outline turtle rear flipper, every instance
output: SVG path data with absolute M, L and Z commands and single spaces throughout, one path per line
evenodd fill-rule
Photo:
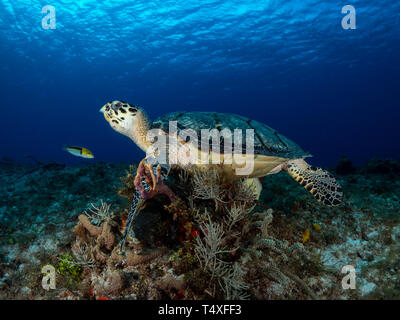
M 339 205 L 342 201 L 343 194 L 341 186 L 337 182 L 335 178 L 328 172 L 320 168 L 311 167 L 303 160 L 297 160 L 293 161 L 289 161 L 286 167 L 286 169 L 290 176 L 306 189 L 309 192 L 319 201 L 327 205 L 334 206 Z

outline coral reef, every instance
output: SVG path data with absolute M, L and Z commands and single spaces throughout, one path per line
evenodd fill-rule
M 399 253 L 400 228 L 398 163 L 390 160 L 374 160 L 356 171 L 347 158 L 341 160 L 336 169 L 345 194 L 345 201 L 341 206 L 332 208 L 324 206 L 314 200 L 284 173 L 268 177 L 263 181 L 264 189 L 259 200 L 254 199 L 254 191 L 240 179 L 227 180 L 216 167 L 206 170 L 190 167 L 183 169 L 173 167 L 167 182 L 179 200 L 172 202 L 164 194 L 147 201 L 127 239 L 125 251 L 121 252 L 119 246 L 124 230 L 129 204 L 134 188 L 135 166 L 100 164 L 76 167 L 68 167 L 52 164 L 25 165 L 9 162 L 0 164 L 0 187 L 8 199 L 0 201 L 0 298 L 7 299 L 296 299 L 400 299 L 399 280 Z M 41 286 L 41 268 L 48 264 L 54 265 L 57 273 L 57 289 L 46 291 Z M 355 266 L 357 285 L 355 290 L 346 290 L 341 287 L 342 269 L 346 265 Z

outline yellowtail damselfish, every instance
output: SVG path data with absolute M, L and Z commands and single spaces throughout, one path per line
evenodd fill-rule
M 82 158 L 93 159 L 94 157 L 94 156 L 91 151 L 86 148 L 82 147 L 74 146 L 64 146 L 63 149 L 64 150 L 75 156 L 82 157 Z

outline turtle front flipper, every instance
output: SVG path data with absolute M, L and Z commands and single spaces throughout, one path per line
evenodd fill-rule
M 337 182 L 335 178 L 328 172 L 320 168 L 311 167 L 302 159 L 290 160 L 283 168 L 289 173 L 289 175 L 301 185 L 319 201 L 327 205 L 334 206 L 339 205 L 342 201 L 343 194 L 341 186 Z
M 137 170 L 137 174 L 135 178 L 135 188 L 129 213 L 124 232 L 124 235 L 121 244 L 121 251 L 123 251 L 128 234 L 136 217 L 142 208 L 145 201 L 153 197 L 158 194 L 166 194 L 170 199 L 172 203 L 176 198 L 172 192 L 163 182 L 169 172 L 169 166 L 163 166 L 159 165 L 155 168 L 150 164 L 146 162 L 146 158 L 140 162 Z
M 159 194 L 167 195 L 171 202 L 175 202 L 177 199 L 176 195 L 174 194 L 164 182 L 166 179 L 169 172 L 169 165 L 162 165 L 155 162 L 148 161 L 148 159 L 146 156 L 139 164 L 134 182 L 135 187 L 139 192 L 144 200 L 150 199 Z M 149 186 L 148 190 L 143 187 L 142 181 L 146 181 Z

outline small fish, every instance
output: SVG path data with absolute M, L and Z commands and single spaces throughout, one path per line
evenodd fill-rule
M 303 244 L 307 242 L 310 238 L 310 230 L 308 229 L 307 228 L 303 234 L 303 238 L 302 240 Z
M 313 228 L 318 231 L 320 231 L 321 230 L 321 226 L 319 224 L 315 223 L 313 223 Z
M 64 150 L 75 156 L 76 156 L 89 159 L 93 159 L 94 157 L 94 156 L 91 151 L 83 147 L 73 146 L 64 146 L 63 149 Z

